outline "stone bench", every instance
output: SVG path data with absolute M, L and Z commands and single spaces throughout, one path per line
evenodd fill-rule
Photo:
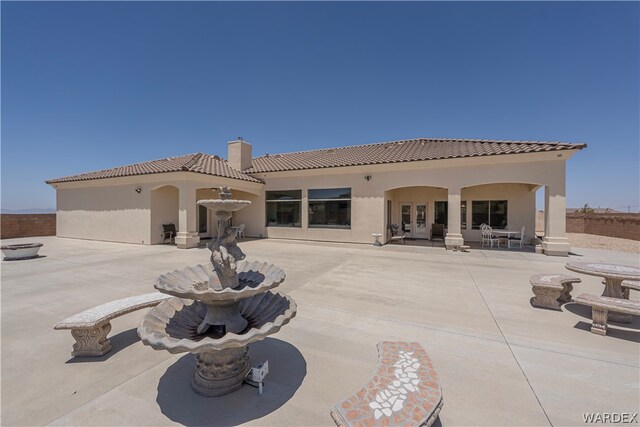
M 370 381 L 356 393 L 337 404 L 331 411 L 331 415 L 337 426 L 381 426 L 422 425 L 431 426 L 437 418 L 443 404 L 443 397 L 437 374 L 428 355 L 418 343 L 382 341 L 378 345 L 378 363 L 377 370 Z
M 605 336 L 607 332 L 608 312 L 611 311 L 634 315 L 640 315 L 640 301 L 585 294 L 580 294 L 575 301 L 578 304 L 590 306 L 592 309 L 592 323 L 591 332 L 600 335 Z
M 581 283 L 581 279 L 562 274 L 537 274 L 530 277 L 530 282 L 534 296 L 530 301 L 533 306 L 541 308 L 545 308 L 557 310 L 561 310 L 561 304 L 571 302 L 571 292 L 573 288 L 572 283 Z
M 55 330 L 69 329 L 76 342 L 73 346 L 72 356 L 101 356 L 109 352 L 112 346 L 107 336 L 111 329 L 110 320 L 137 310 L 158 305 L 162 301 L 173 298 L 169 295 L 155 292 L 147 294 L 119 299 L 91 308 L 69 317 L 59 322 L 54 326 Z

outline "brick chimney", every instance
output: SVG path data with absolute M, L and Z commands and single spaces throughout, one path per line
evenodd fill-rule
M 242 139 L 242 137 L 238 137 L 238 140 L 228 141 L 228 162 L 230 166 L 241 171 L 251 168 L 252 164 L 252 145 Z

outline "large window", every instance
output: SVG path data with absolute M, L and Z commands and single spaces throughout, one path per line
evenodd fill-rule
M 505 199 L 501 201 L 472 201 L 472 229 L 479 229 L 481 224 L 485 223 L 496 229 L 503 229 L 507 228 L 507 211 L 508 203 Z
M 335 189 L 311 189 L 308 191 L 309 221 L 309 228 L 350 228 L 351 224 L 351 188 L 337 188 Z
M 267 226 L 296 227 L 301 227 L 301 200 L 302 190 L 286 190 L 282 191 L 266 191 L 266 204 Z
M 434 212 L 435 210 L 434 219 L 434 223 L 439 224 L 443 224 L 446 228 L 448 224 L 448 201 L 434 201 Z

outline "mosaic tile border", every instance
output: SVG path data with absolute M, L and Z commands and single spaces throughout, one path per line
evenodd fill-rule
M 388 426 L 423 425 L 430 426 L 436 419 L 443 405 L 443 396 L 437 374 L 429 357 L 420 344 L 415 342 L 397 342 L 383 341 L 378 344 L 378 363 L 376 371 L 370 381 L 353 395 L 338 403 L 330 413 L 338 426 Z

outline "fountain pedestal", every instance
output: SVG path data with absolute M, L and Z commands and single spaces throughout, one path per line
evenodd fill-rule
M 192 388 L 201 395 L 214 397 L 228 394 L 241 388 L 243 382 L 251 366 L 247 346 L 243 346 L 238 348 L 233 348 L 217 351 L 205 351 L 197 355 L 196 369 L 192 381 Z

